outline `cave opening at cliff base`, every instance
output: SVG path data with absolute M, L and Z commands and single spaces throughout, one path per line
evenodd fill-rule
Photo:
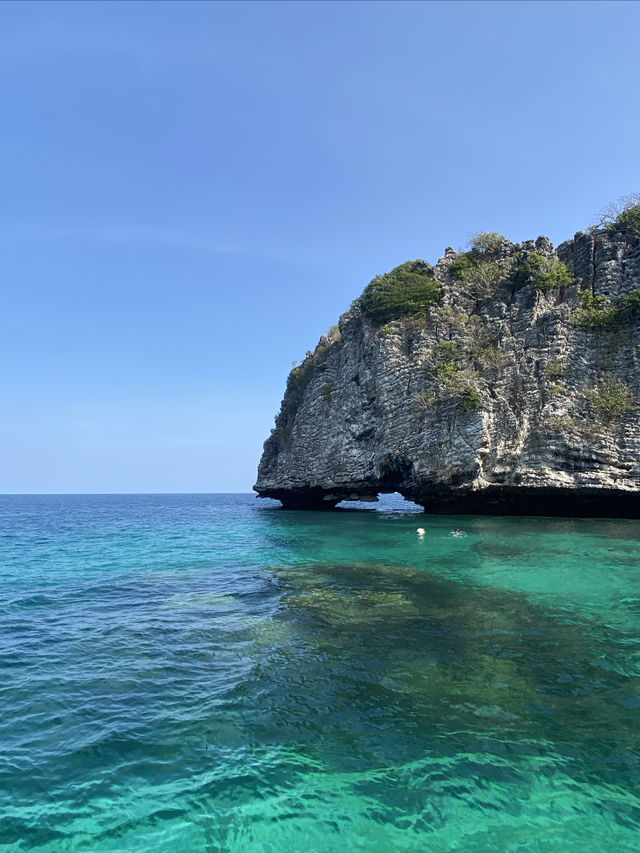
M 375 497 L 372 495 L 370 499 L 364 500 L 344 500 L 339 502 L 336 508 L 342 510 L 372 511 L 385 512 L 420 513 L 425 513 L 422 506 L 406 499 L 398 492 L 391 493 L 378 493 Z

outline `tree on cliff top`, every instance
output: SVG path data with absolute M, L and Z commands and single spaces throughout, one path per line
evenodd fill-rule
M 598 215 L 596 222 L 596 227 L 603 227 L 609 230 L 629 230 L 640 236 L 640 193 L 633 193 L 624 196 L 606 206 Z

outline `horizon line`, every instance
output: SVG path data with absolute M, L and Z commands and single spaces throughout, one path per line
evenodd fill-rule
M 133 492 L 14 492 L 4 493 L 0 492 L 0 497 L 31 496 L 104 496 L 111 495 L 115 496 L 132 495 L 219 495 L 223 494 L 232 495 L 249 495 L 254 494 L 253 491 L 226 491 L 212 492 L 204 491 L 200 492 L 196 491 L 172 492 L 149 492 L 135 491 Z

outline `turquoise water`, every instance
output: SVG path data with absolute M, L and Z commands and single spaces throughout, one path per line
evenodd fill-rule
M 410 851 L 526 851 L 548 853 L 639 850 L 640 824 L 640 521 L 425 516 L 412 514 L 398 499 L 387 499 L 379 512 L 292 513 L 247 495 L 0 497 L 2 621 L 0 631 L 0 849 L 10 851 Z M 453 539 L 449 531 L 462 524 L 467 536 Z M 421 525 L 428 529 L 422 541 L 414 531 Z

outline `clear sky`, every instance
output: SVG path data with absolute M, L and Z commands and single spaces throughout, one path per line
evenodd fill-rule
M 302 358 L 373 276 L 417 256 L 435 262 L 447 245 L 463 246 L 475 230 L 498 230 L 516 242 L 546 234 L 557 244 L 590 223 L 599 209 L 624 194 L 640 191 L 640 4 L 631 2 L 261 3 L 4 3 L 0 4 L 0 243 L 3 257 L 0 343 L 3 381 L 0 427 L 0 492 L 249 491 L 293 360 Z

